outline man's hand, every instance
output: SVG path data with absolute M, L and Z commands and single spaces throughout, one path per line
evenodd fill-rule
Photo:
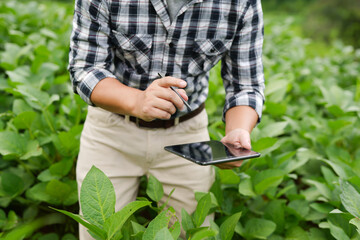
M 234 129 L 227 134 L 226 135 L 221 141 L 224 145 L 231 146 L 231 151 L 236 151 L 236 149 L 239 149 L 244 148 L 250 150 L 251 150 L 250 135 L 250 134 L 247 130 L 240 128 L 236 128 L 238 129 Z M 243 161 L 239 159 L 239 161 L 230 162 L 218 164 L 216 166 L 222 169 L 231 169 L 236 167 L 240 167 Z
M 114 78 L 106 78 L 100 81 L 95 87 L 91 95 L 91 101 L 97 106 L 112 112 L 124 115 L 129 115 L 137 117 L 147 121 L 150 121 L 156 118 L 163 119 L 169 119 L 171 115 L 176 112 L 176 108 L 181 109 L 185 106 L 179 96 L 169 87 L 172 86 L 180 88 L 184 88 L 187 83 L 183 80 L 171 77 L 166 77 L 164 78 L 158 79 L 151 83 L 145 91 L 126 86 Z M 183 89 L 177 89 L 177 92 L 186 100 L 188 100 L 186 93 Z
M 170 87 L 171 86 L 182 88 L 186 87 L 186 82 L 180 79 L 171 77 L 166 77 L 155 80 L 151 83 L 145 91 L 141 91 L 136 97 L 135 102 L 134 116 L 138 117 L 146 121 L 151 121 L 155 119 L 168 119 L 176 112 L 176 108 L 183 109 L 184 105 L 182 101 Z M 177 89 L 178 93 L 186 100 L 188 100 L 188 97 L 183 89 Z

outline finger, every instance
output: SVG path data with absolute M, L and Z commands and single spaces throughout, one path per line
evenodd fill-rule
M 171 115 L 175 113 L 176 111 L 176 109 L 173 103 L 170 101 L 160 98 L 159 98 L 154 101 L 155 105 L 154 105 L 156 108 L 168 113 Z
M 239 135 L 239 140 L 241 147 L 242 147 L 246 149 L 251 150 L 251 147 L 250 138 L 248 134 L 243 134 Z
M 167 88 L 171 86 L 178 87 L 178 88 L 182 88 L 186 87 L 187 83 L 184 80 L 172 77 L 163 77 L 165 78 L 161 78 L 156 81 L 158 85 L 162 87 Z
M 186 91 L 182 89 L 177 89 L 177 91 L 182 97 L 185 101 L 188 101 L 188 97 Z
M 156 93 L 157 97 L 161 98 L 162 99 L 172 103 L 175 107 L 179 109 L 183 109 L 184 108 L 184 104 L 182 100 L 172 89 L 168 88 L 163 88 Z

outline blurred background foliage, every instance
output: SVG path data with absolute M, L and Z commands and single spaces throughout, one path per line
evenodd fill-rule
M 252 147 L 262 153 L 262 158 L 249 162 L 239 169 L 223 171 L 218 171 L 216 183 L 212 190 L 218 202 L 216 209 L 216 223 L 219 224 L 232 214 L 242 211 L 241 221 L 236 228 L 236 233 L 246 239 L 340 239 L 360 239 L 360 198 L 355 198 L 357 205 L 353 206 L 347 201 L 347 196 L 360 196 L 360 151 L 358 145 L 360 138 L 360 49 L 359 37 L 360 29 L 360 2 L 347 0 L 263 0 L 265 24 L 264 61 L 266 84 L 266 101 L 262 121 L 252 133 Z M 22 239 L 14 236 L 29 236 L 33 239 L 69 240 L 76 239 L 77 225 L 61 215 L 57 215 L 47 206 L 53 206 L 77 213 L 78 208 L 74 168 L 78 149 L 78 141 L 86 113 L 86 105 L 71 89 L 69 75 L 66 69 L 73 4 L 73 0 L 9 0 L 0 3 L 0 239 Z M 209 97 L 206 107 L 209 115 L 209 131 L 212 139 L 220 139 L 224 133 L 224 125 L 221 120 L 224 92 L 218 66 L 211 71 Z M 347 184 L 340 185 L 340 179 L 347 180 L 357 189 L 348 190 Z

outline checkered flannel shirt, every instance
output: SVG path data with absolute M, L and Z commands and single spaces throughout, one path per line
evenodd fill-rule
M 98 82 L 107 77 L 115 78 L 124 84 L 131 87 L 144 90 L 158 77 L 158 73 L 183 79 L 187 82 L 186 91 L 189 97 L 189 103 L 194 110 L 206 100 L 208 93 L 209 70 L 221 60 L 222 69 L 221 73 L 226 93 L 224 113 L 231 107 L 242 105 L 249 106 L 256 110 L 260 120 L 264 99 L 264 80 L 262 60 L 263 28 L 263 18 L 260 0 L 191 0 L 181 8 L 174 20 L 170 20 L 165 0 L 76 0 L 71 39 L 69 69 L 74 91 L 80 95 L 84 101 L 91 105 L 90 95 Z M 185 114 L 186 110 L 182 112 L 177 112 L 177 116 Z

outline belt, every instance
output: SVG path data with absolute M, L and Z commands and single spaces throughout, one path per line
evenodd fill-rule
M 147 128 L 162 128 L 164 129 L 169 128 L 176 125 L 181 122 L 183 122 L 192 118 L 199 114 L 205 107 L 205 105 L 203 102 L 198 108 L 191 112 L 178 118 L 166 120 L 156 119 L 152 121 L 148 122 L 136 117 L 132 116 L 126 116 L 119 114 L 118 115 L 122 117 L 127 118 L 132 122 L 134 122 L 138 127 Z

